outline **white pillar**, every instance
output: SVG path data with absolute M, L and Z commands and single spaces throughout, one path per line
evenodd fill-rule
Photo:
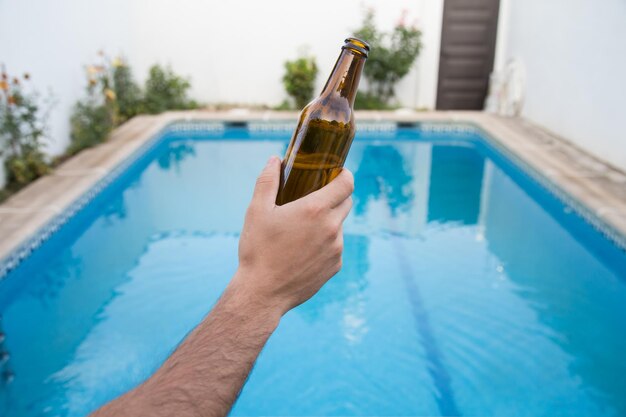
M 437 85 L 438 81 L 439 62 L 441 38 L 444 0 L 423 0 L 421 5 L 420 20 L 423 46 L 418 63 L 418 76 L 417 107 L 429 109 L 434 109 L 436 104 Z
M 510 5 L 510 0 L 500 0 L 497 32 L 494 65 L 493 71 L 495 72 L 503 70 L 507 59 L 507 48 L 509 27 Z

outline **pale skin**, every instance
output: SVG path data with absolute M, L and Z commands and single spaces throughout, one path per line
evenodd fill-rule
M 343 247 L 342 225 L 352 206 L 353 176 L 346 168 L 327 186 L 296 201 L 280 206 L 274 205 L 280 178 L 280 159 L 272 156 L 257 180 L 253 197 L 247 211 L 239 245 L 239 267 L 222 295 L 212 310 L 153 375 L 142 384 L 95 411 L 93 417 L 151 416 L 202 417 L 227 415 L 236 399 L 258 355 L 286 312 L 308 300 L 333 276 L 340 270 Z

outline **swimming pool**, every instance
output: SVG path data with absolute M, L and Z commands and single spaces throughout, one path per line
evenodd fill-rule
M 311 300 L 288 314 L 263 351 L 231 415 L 408 415 L 613 416 L 626 414 L 626 254 L 499 153 L 476 132 L 426 130 L 413 127 L 360 132 L 347 162 L 355 177 L 354 208 L 345 225 L 344 269 Z M 256 176 L 270 154 L 283 155 L 291 132 L 287 129 L 252 131 L 239 126 L 209 131 L 184 129 L 163 134 L 101 192 L 0 282 L 3 380 L 0 384 L 0 416 L 81 416 L 146 378 L 196 323 L 209 311 L 236 268 L 238 235 Z

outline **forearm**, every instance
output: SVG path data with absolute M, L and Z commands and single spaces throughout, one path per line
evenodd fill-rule
M 259 353 L 278 324 L 283 311 L 276 306 L 260 304 L 255 295 L 240 283 L 246 280 L 238 279 L 239 271 L 211 312 L 194 330 L 154 375 L 140 386 L 95 412 L 93 417 L 132 416 L 178 416 L 182 417 L 223 416 L 229 412 Z

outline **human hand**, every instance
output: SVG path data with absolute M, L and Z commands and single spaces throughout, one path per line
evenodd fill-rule
M 281 315 L 312 297 L 326 282 L 340 270 L 342 263 L 343 240 L 342 225 L 352 206 L 353 176 L 349 170 L 343 169 L 337 177 L 321 189 L 295 201 L 279 206 L 275 202 L 280 180 L 280 159 L 272 156 L 258 178 L 251 203 L 247 211 L 244 225 L 239 244 L 239 268 L 231 284 L 250 301 L 277 310 Z

